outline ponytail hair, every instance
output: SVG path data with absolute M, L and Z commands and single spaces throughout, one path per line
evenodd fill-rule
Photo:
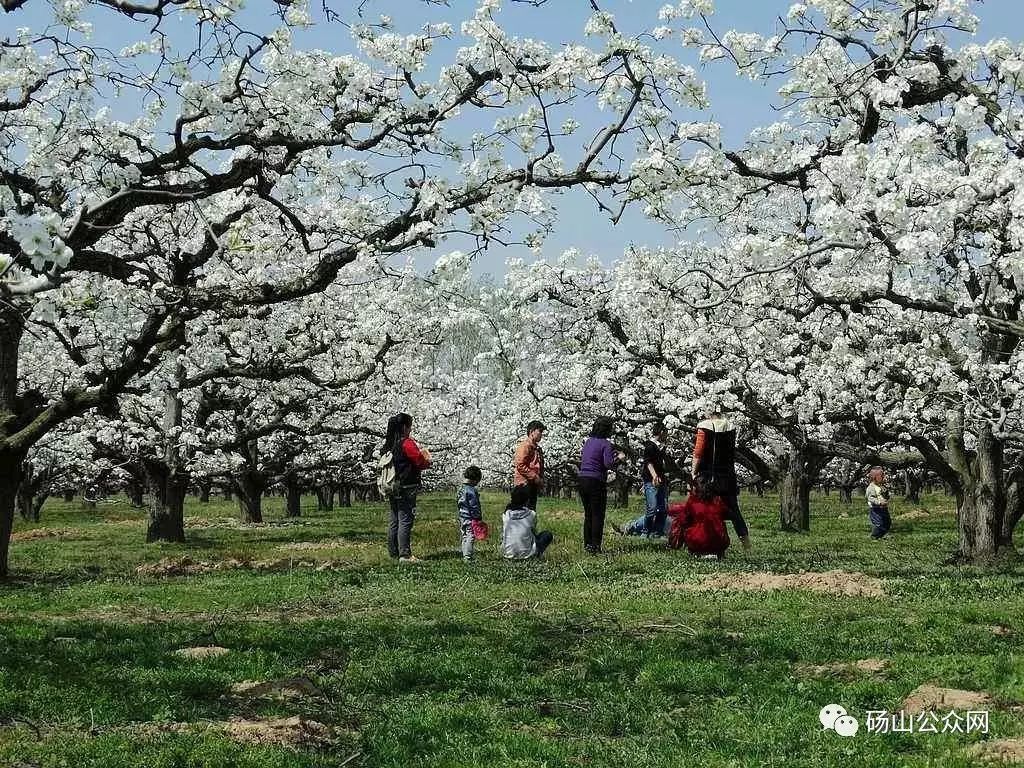
M 381 449 L 381 455 L 387 452 L 394 449 L 399 440 L 402 436 L 403 430 L 407 427 L 411 427 L 412 422 L 412 418 L 408 413 L 400 412 L 389 419 L 387 426 L 384 443 Z

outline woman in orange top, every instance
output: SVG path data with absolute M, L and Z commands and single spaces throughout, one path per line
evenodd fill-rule
M 708 475 L 713 481 L 717 491 L 727 508 L 727 517 L 732 523 L 745 550 L 750 550 L 749 530 L 738 506 L 739 488 L 735 470 L 736 431 L 730 421 L 723 416 L 719 407 L 708 411 L 708 418 L 698 423 L 692 463 L 692 474 L 695 478 L 699 475 Z

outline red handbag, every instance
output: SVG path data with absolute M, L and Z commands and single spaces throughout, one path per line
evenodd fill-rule
M 489 529 L 486 523 L 482 520 L 471 520 L 471 528 L 473 535 L 475 541 L 482 541 L 487 539 L 489 534 Z

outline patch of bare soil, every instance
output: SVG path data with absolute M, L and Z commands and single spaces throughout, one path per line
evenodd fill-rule
M 1007 637 L 1015 634 L 1013 628 L 1003 625 L 990 625 L 987 629 L 994 635 L 1001 637 Z
M 341 548 L 355 548 L 364 549 L 380 546 L 366 542 L 360 542 L 347 540 L 343 538 L 338 538 L 322 541 L 307 541 L 291 542 L 279 545 L 277 549 L 281 551 L 314 551 L 327 550 Z
M 245 720 L 247 719 L 232 719 L 220 725 L 228 737 L 235 741 L 252 745 L 283 746 L 293 747 L 331 744 L 333 732 L 330 727 L 322 723 L 299 716 L 286 718 Z
M 834 570 L 825 572 L 801 572 L 793 574 L 780 574 L 767 572 L 743 573 L 722 573 L 706 576 L 697 584 L 680 583 L 664 585 L 680 589 L 692 589 L 705 590 L 712 589 L 742 591 L 768 591 L 794 589 L 802 589 L 821 593 L 860 597 L 880 597 L 885 595 L 881 580 L 861 573 Z
M 922 509 L 917 509 L 896 516 L 893 521 L 913 521 L 923 519 L 930 517 L 930 514 L 926 511 Z
M 1007 738 L 973 744 L 967 751 L 973 756 L 989 761 L 1015 764 L 1024 762 L 1024 739 L 1017 739 Z
M 177 649 L 173 652 L 176 656 L 190 660 L 198 660 L 221 657 L 231 651 L 226 648 L 218 646 L 200 646 Z
M 234 741 L 245 744 L 259 746 L 281 746 L 293 748 L 312 746 L 328 746 L 333 742 L 335 734 L 331 727 L 317 721 L 300 716 L 293 716 L 285 718 L 267 718 L 253 719 L 233 718 L 227 721 L 218 721 L 202 723 L 177 722 L 171 723 L 146 724 L 139 729 L 146 733 L 186 733 L 198 731 L 218 731 Z
M 990 694 L 983 692 L 946 688 L 925 684 L 915 689 L 905 700 L 902 707 L 904 711 L 911 714 L 929 710 L 972 709 L 978 709 L 993 705 L 993 699 Z
M 247 560 L 231 559 L 216 561 L 197 561 L 187 556 L 165 558 L 153 563 L 139 565 L 134 572 L 140 576 L 157 578 L 199 575 L 216 572 L 244 569 L 259 571 L 286 571 L 296 569 L 302 569 L 320 572 L 339 570 L 345 567 L 344 562 L 321 560 L 298 560 L 291 558 L 283 558 L 259 560 Z
M 302 526 L 314 525 L 313 521 L 305 520 L 298 518 L 291 518 L 266 521 L 258 523 L 247 523 L 233 517 L 217 518 L 212 518 L 200 516 L 185 516 L 184 521 L 185 528 L 193 530 L 212 529 L 238 529 L 242 530 Z
M 237 697 L 256 698 L 293 699 L 298 698 L 323 698 L 323 693 L 308 677 L 300 676 L 264 682 L 252 681 L 245 681 L 237 683 L 231 686 L 231 693 Z
M 63 539 L 75 537 L 83 533 L 82 529 L 66 528 L 54 528 L 40 527 L 12 533 L 9 539 L 13 542 L 23 542 L 50 539 Z
M 871 658 L 848 662 L 836 662 L 820 665 L 798 665 L 798 671 L 815 676 L 848 676 L 863 672 L 875 675 L 880 675 L 885 672 L 889 664 L 888 660 L 882 659 Z

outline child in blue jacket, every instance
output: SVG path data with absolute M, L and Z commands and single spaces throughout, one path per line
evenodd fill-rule
M 466 469 L 464 473 L 465 483 L 460 489 L 458 497 L 458 512 L 461 535 L 461 546 L 464 562 L 473 562 L 475 537 L 474 532 L 474 521 L 482 521 L 481 503 L 477 487 L 481 480 L 482 473 L 479 467 L 473 465 Z

